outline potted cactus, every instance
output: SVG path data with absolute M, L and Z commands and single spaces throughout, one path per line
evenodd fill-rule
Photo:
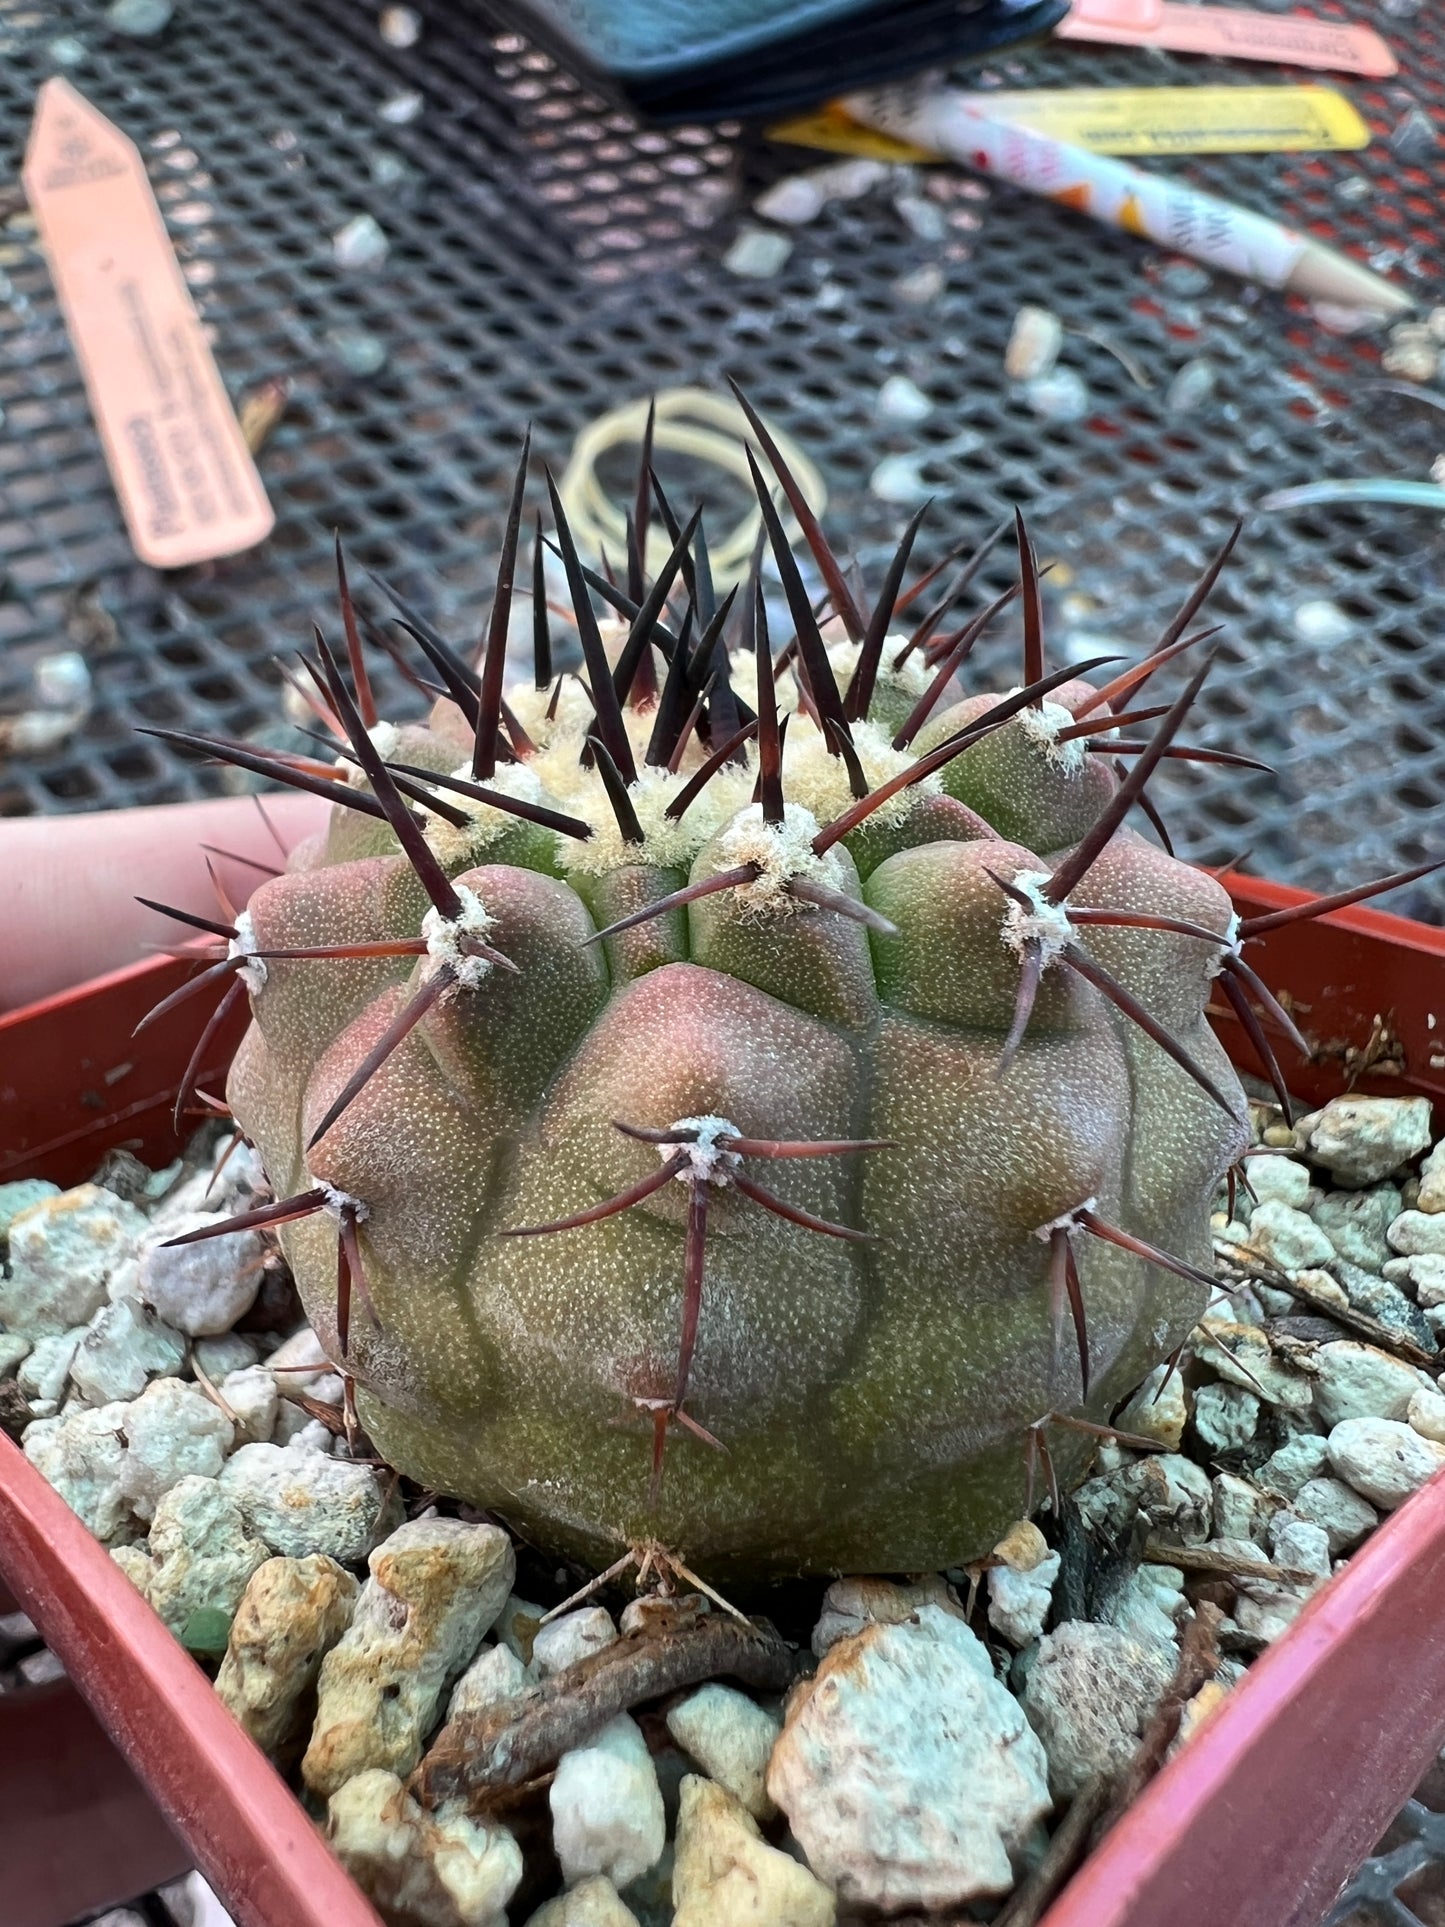
M 754 465 L 762 530 L 751 576 L 719 599 L 698 514 L 681 521 L 643 467 L 624 583 L 586 568 L 553 489 L 554 522 L 584 666 L 554 679 L 540 523 L 532 552 L 533 678 L 503 687 L 529 450 L 521 452 L 485 649 L 475 670 L 399 600 L 434 702 L 425 725 L 388 724 L 371 699 L 359 617 L 338 557 L 345 653 L 318 634 L 306 666 L 334 757 L 277 757 L 218 740 L 172 738 L 330 800 L 331 825 L 237 913 L 181 919 L 216 940 L 200 975 L 174 983 L 172 962 L 120 975 L 106 994 L 135 1003 L 148 972 L 165 990 L 145 1036 L 169 1041 L 174 1126 L 251 1011 L 226 1087 L 234 1117 L 262 1155 L 275 1199 L 175 1242 L 265 1227 L 279 1235 L 313 1325 L 344 1378 L 346 1423 L 410 1478 L 502 1516 L 530 1541 L 594 1569 L 683 1558 L 740 1599 L 798 1572 L 930 1570 L 984 1558 L 1010 1522 L 1079 1477 L 1123 1399 L 1188 1337 L 1211 1289 L 1208 1216 L 1216 1188 L 1248 1142 L 1235 1054 L 1289 1099 L 1272 1036 L 1310 1047 L 1243 950 L 1270 961 L 1311 929 L 1310 960 L 1364 941 L 1369 1004 L 1390 920 L 1342 907 L 1404 878 L 1323 900 L 1208 877 L 1125 825 L 1162 757 L 1199 754 L 1179 738 L 1209 659 L 1171 704 L 1140 703 L 1152 675 L 1207 641 L 1192 625 L 1234 538 L 1149 655 L 1093 683 L 1103 663 L 1047 668 L 1037 565 L 1020 518 L 1017 586 L 973 618 L 946 625 L 981 557 L 905 586 L 915 518 L 870 605 L 858 599 L 760 418 L 746 410 L 773 481 Z M 1292 1727 L 1306 1682 L 1339 1710 L 1388 1633 L 1423 1648 L 1416 1554 L 1436 1552 L 1442 1529 L 1425 1493 L 1327 1591 L 1080 1876 L 1095 1922 L 1159 1920 L 1159 1798 L 1196 1821 L 1170 1853 L 1203 1869 L 1222 1759 L 1247 1779 L 1264 1759 L 1307 1764 Z M 949 700 L 954 679 L 987 623 L 1016 598 L 1024 621 L 1022 686 L 1008 695 Z M 63 1514 L 18 1473 L 0 1561 L 46 1620 L 38 1520 L 64 1538 Z M 1311 1906 L 1369 1834 L 1331 1856 L 1268 1851 Z M 790 545 L 775 490 L 795 515 L 830 595 L 826 634 Z M 795 633 L 775 651 L 759 577 L 770 547 Z M 92 1631 L 72 1622 L 56 1642 L 84 1682 L 106 1674 Z M 1330 1035 L 1317 972 L 1286 979 L 1315 1040 Z M 1379 1784 L 1398 1797 L 1419 1757 L 1403 1744 Z M 216 1760 L 241 1762 L 247 1743 L 206 1724 Z M 662 568 L 645 570 L 654 500 L 666 528 Z M 151 1680 L 146 1691 L 179 1706 L 177 1679 Z M 1438 974 L 1442 945 L 1409 937 Z M 1230 1054 L 1206 1014 L 1219 995 Z M 1068 1895 L 1051 1920 L 1085 1919 Z

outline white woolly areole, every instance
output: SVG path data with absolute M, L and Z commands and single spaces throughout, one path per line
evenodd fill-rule
M 444 864 L 484 851 L 523 819 L 492 805 L 438 786 L 438 800 L 466 812 L 469 820 L 465 827 L 454 825 L 441 816 L 428 815 L 425 830 L 428 843 Z M 499 764 L 492 776 L 484 779 L 484 786 L 526 802 L 541 804 L 548 800 L 536 772 L 525 762 Z M 473 781 L 470 762 L 460 765 L 449 774 L 460 780 Z
M 448 920 L 434 907 L 422 919 L 421 934 L 426 941 L 428 956 L 438 965 L 449 965 L 462 988 L 476 988 L 493 967 L 489 960 L 470 954 L 462 948 L 463 940 L 469 937 L 486 941 L 495 922 L 475 893 L 462 883 L 454 886 L 462 905 L 461 916 Z
M 812 812 L 797 802 L 787 801 L 783 824 L 773 825 L 764 820 L 761 804 L 750 804 L 739 812 L 717 841 L 717 869 L 724 870 L 743 865 L 757 865 L 760 875 L 729 893 L 734 902 L 754 911 L 786 913 L 814 908 L 788 893 L 787 885 L 794 877 L 806 877 L 836 890 L 844 890 L 847 878 L 834 848 L 818 858 L 810 846 L 820 827 Z
M 688 1166 L 676 1174 L 678 1182 L 689 1183 L 696 1179 L 722 1188 L 731 1182 L 731 1174 L 742 1162 L 740 1155 L 718 1144 L 719 1137 L 740 1135 L 735 1125 L 724 1117 L 713 1115 L 680 1118 L 671 1125 L 672 1130 L 695 1129 L 698 1135 L 694 1142 L 659 1145 L 657 1149 L 662 1162 L 667 1162 L 681 1150 L 688 1159 Z
M 689 779 L 664 768 L 643 765 L 627 792 L 644 836 L 640 845 L 624 839 L 600 778 L 593 770 L 578 770 L 579 780 L 567 801 L 593 825 L 593 836 L 584 842 L 557 834 L 558 859 L 564 869 L 573 874 L 605 874 L 627 865 L 646 864 L 667 868 L 686 868 L 717 825 L 717 807 L 708 787 L 679 822 L 671 819 L 665 813 Z
M 1227 958 L 1232 955 L 1237 956 L 1241 954 L 1242 946 L 1240 935 L 1241 921 L 1237 912 L 1231 912 L 1225 931 L 1219 938 L 1219 951 L 1208 967 L 1208 976 L 1212 978 L 1217 976 L 1223 968 Z
M 384 762 L 396 755 L 400 745 L 400 735 L 396 726 L 386 720 L 380 720 L 367 730 L 368 738 Z M 345 758 L 337 758 L 336 768 L 342 779 L 352 788 L 367 789 L 370 781 L 364 770 L 356 763 Z
M 842 814 L 854 801 L 845 762 L 832 752 L 811 719 L 800 715 L 791 722 L 784 748 L 783 772 L 785 793 L 807 808 L 822 823 Z M 912 765 L 914 758 L 910 752 L 894 750 L 885 731 L 873 722 L 863 721 L 852 723 L 853 743 L 870 792 Z M 941 777 L 935 771 L 880 805 L 868 820 L 881 826 L 898 824 L 910 816 L 922 795 L 941 791 Z
M 252 993 L 258 993 L 267 982 L 268 974 L 266 963 L 254 954 L 259 947 L 252 917 L 248 911 L 242 910 L 235 919 L 235 935 L 228 945 L 228 957 L 234 959 L 239 957 L 250 959 L 240 965 L 238 973 Z
M 1075 940 L 1075 931 L 1064 908 L 1048 901 L 1042 891 L 1052 880 L 1049 872 L 1021 872 L 1010 879 L 1012 887 L 1028 899 L 1031 907 L 1027 912 L 1011 899 L 1007 900 L 1001 931 L 1002 939 L 1006 946 L 1021 955 L 1027 942 L 1036 941 L 1041 948 L 1041 964 L 1045 969 L 1063 949 Z
M 518 683 L 508 688 L 506 694 L 508 704 L 532 741 L 543 750 L 559 739 L 580 743 L 592 719 L 592 705 L 576 676 L 569 675 L 564 678 L 558 697 L 555 715 L 549 720 L 547 713 L 552 699 L 551 689 L 538 690 L 530 683 Z
M 314 1186 L 323 1193 L 322 1209 L 339 1220 L 344 1210 L 349 1212 L 358 1223 L 369 1217 L 369 1207 L 361 1200 L 321 1179 L 313 1179 Z
M 1072 726 L 1076 719 L 1071 711 L 1062 705 L 1045 700 L 1037 705 L 1028 706 L 1017 713 L 1017 720 L 1034 743 L 1043 750 L 1049 761 L 1066 774 L 1077 774 L 1084 767 L 1088 757 L 1087 740 L 1083 735 L 1060 744 L 1058 737 L 1061 731 Z M 1011 695 L 1019 693 L 1016 689 L 1007 692 Z
M 1098 1200 L 1096 1196 L 1089 1196 L 1073 1207 L 1036 1228 L 1034 1232 L 1034 1236 L 1047 1244 L 1055 1230 L 1071 1230 L 1075 1228 L 1080 1213 L 1095 1210 Z
M 932 678 L 923 659 L 922 649 L 916 650 L 899 666 L 896 660 L 910 641 L 907 633 L 890 631 L 884 639 L 877 675 L 877 684 L 891 684 L 915 700 L 924 693 Z M 841 691 L 846 691 L 854 674 L 861 649 L 861 644 L 848 641 L 834 644 L 827 649 L 827 657 Z

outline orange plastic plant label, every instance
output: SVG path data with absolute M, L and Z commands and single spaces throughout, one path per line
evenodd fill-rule
M 221 380 L 135 145 L 62 78 L 51 78 L 41 89 L 22 175 L 135 552 L 156 568 L 173 569 L 252 548 L 270 532 L 275 518 Z

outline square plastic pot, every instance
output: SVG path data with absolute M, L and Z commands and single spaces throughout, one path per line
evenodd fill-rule
M 1338 1889 L 1368 1854 L 1445 1739 L 1445 1477 L 1393 1513 L 1230 1694 L 1220 1710 L 1146 1789 L 1056 1900 L 1040 1927 L 1317 1927 Z M 0 1576 L 35 1621 L 87 1703 L 241 1927 L 379 1927 L 376 1915 L 335 1861 L 280 1777 L 224 1711 L 206 1679 L 98 1545 L 9 1441 L 0 1436 Z M 90 1176 L 105 1149 L 124 1143 L 154 1164 L 176 1152 L 168 1107 L 206 1013 L 189 1003 L 136 1044 L 129 1035 L 138 1018 L 186 975 L 187 965 L 166 959 L 139 965 L 0 1019 L 0 1181 L 35 1174 L 69 1185 Z M 1323 1103 L 1368 1063 L 1354 1088 L 1390 1095 L 1424 1094 L 1445 1107 L 1445 932 L 1361 908 L 1273 931 L 1250 954 L 1271 986 L 1288 990 L 1294 1014 L 1319 1055 L 1290 1078 L 1301 1097 Z M 1224 880 L 1244 916 L 1307 901 L 1290 888 L 1229 875 Z M 83 1797 L 72 1802 L 77 1857 L 108 1852 Z M 30 1762 L 39 1804 L 52 1775 L 58 1804 L 69 1742 Z M 199 1083 L 216 1090 L 245 1020 L 219 1036 Z M 35 1910 L 6 1917 L 7 1927 L 56 1927 L 69 1915 L 46 1911 L 42 1879 Z M 1240 1027 L 1221 1016 L 1217 1028 L 1241 1068 L 1258 1071 Z M 7 1881 L 23 1888 L 28 1846 L 22 1837 L 7 1856 Z

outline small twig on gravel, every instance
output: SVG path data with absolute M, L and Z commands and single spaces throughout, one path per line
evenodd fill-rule
M 1210 1546 L 1186 1547 L 1172 1545 L 1151 1537 L 1145 1544 L 1143 1558 L 1145 1563 L 1170 1565 L 1185 1571 L 1264 1580 L 1284 1584 L 1311 1584 L 1318 1575 L 1220 1552 Z
M 1178 1734 L 1186 1706 L 1203 1685 L 1216 1674 L 1219 1665 L 1218 1634 L 1224 1615 L 1218 1606 L 1199 1601 L 1181 1636 L 1179 1658 L 1173 1678 L 1141 1737 L 1140 1744 L 1130 1764 L 1118 1782 L 1114 1799 L 1100 1826 L 1101 1836 L 1137 1797 L 1163 1765 L 1168 1752 Z
M 769 1627 L 756 1621 L 745 1627 L 719 1614 L 695 1617 L 689 1612 L 674 1629 L 650 1630 L 625 1636 L 517 1696 L 475 1714 L 461 1716 L 444 1727 L 414 1775 L 411 1791 L 429 1809 L 456 1795 L 476 1797 L 528 1781 L 549 1769 L 564 1752 L 583 1743 L 615 1716 L 636 1704 L 718 1676 L 730 1676 L 759 1691 L 781 1692 L 794 1676 L 794 1653 Z
M 187 1360 L 203 1393 L 221 1412 L 239 1432 L 242 1428 L 242 1423 L 234 1409 L 229 1403 L 214 1382 L 204 1370 L 195 1354 L 194 1343 L 187 1343 Z
M 1286 1292 L 1313 1310 L 1406 1362 L 1429 1369 L 1438 1368 L 1441 1362 L 1439 1354 L 1429 1352 L 1398 1330 L 1382 1323 L 1350 1306 L 1343 1306 L 1314 1292 L 1290 1277 L 1249 1246 L 1215 1241 L 1215 1255 L 1272 1288 Z
M 1060 1824 L 1055 1828 L 1044 1856 L 1033 1872 L 1018 1886 L 1001 1914 L 996 1917 L 992 1927 L 1034 1927 L 1082 1858 L 1096 1823 L 1108 1804 L 1112 1782 L 1100 1774 L 1087 1783 L 1074 1798 Z

